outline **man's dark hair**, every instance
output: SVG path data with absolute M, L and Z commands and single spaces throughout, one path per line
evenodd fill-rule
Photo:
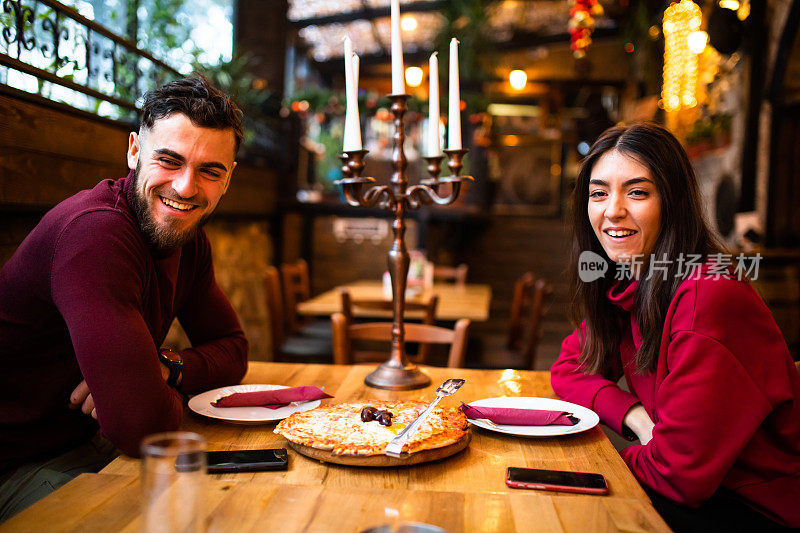
M 215 87 L 202 75 L 194 74 L 187 77 L 172 81 L 146 94 L 142 108 L 141 125 L 142 129 L 151 129 L 157 120 L 168 117 L 175 113 L 185 114 L 196 126 L 218 129 L 232 129 L 235 137 L 235 153 L 237 152 L 243 138 L 242 121 L 242 112 L 230 97 Z

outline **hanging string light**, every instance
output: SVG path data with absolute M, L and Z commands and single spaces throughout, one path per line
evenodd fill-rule
M 576 58 L 581 58 L 585 57 L 587 48 L 591 43 L 591 35 L 594 29 L 595 24 L 594 17 L 602 16 L 604 13 L 602 6 L 595 0 L 575 0 L 575 4 L 570 11 L 570 20 L 568 24 L 568 28 L 571 38 L 571 48 Z
M 692 0 L 682 0 L 672 4 L 665 10 L 662 26 L 665 40 L 665 48 L 662 96 L 661 103 L 666 111 L 670 112 L 693 107 L 697 105 L 696 93 L 697 89 L 698 67 L 698 54 L 690 49 L 690 35 L 699 31 L 702 21 L 701 9 Z

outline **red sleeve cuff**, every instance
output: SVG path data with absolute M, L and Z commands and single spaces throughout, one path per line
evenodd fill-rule
M 620 434 L 627 437 L 629 433 L 623 433 L 622 420 L 630 408 L 639 401 L 634 395 L 621 389 L 615 385 L 609 385 L 599 390 L 595 396 L 593 404 L 593 409 L 604 423 Z
M 185 391 L 195 392 L 198 386 L 202 381 L 202 374 L 208 370 L 204 368 L 204 364 L 199 355 L 193 349 L 184 349 L 180 353 L 183 360 L 182 371 L 182 380 L 180 390 Z

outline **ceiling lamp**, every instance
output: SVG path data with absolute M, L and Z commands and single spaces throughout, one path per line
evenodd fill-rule
M 405 79 L 407 84 L 412 87 L 417 87 L 421 84 L 424 74 L 421 68 L 417 67 L 408 67 L 405 71 Z
M 512 70 L 509 75 L 509 81 L 513 89 L 518 90 L 523 90 L 527 83 L 527 74 L 522 70 Z
M 417 20 L 414 16 L 406 15 L 401 18 L 401 27 L 403 31 L 409 32 L 413 31 L 417 28 L 418 24 Z
M 697 53 L 692 51 L 689 44 L 689 35 L 699 30 L 702 22 L 702 16 L 700 8 L 692 0 L 682 0 L 678 3 L 673 3 L 665 10 L 662 24 L 665 44 L 662 98 L 661 104 L 667 112 L 671 112 L 693 107 L 697 105 L 696 97 L 698 66 L 698 60 Z

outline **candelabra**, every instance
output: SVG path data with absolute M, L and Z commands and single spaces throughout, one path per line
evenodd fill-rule
M 430 378 L 409 361 L 405 353 L 404 324 L 405 295 L 409 265 L 409 255 L 405 244 L 406 214 L 408 210 L 431 204 L 446 205 L 452 204 L 458 197 L 462 182 L 474 180 L 471 176 L 460 176 L 466 149 L 445 150 L 451 175 L 440 178 L 442 156 L 425 157 L 430 178 L 422 179 L 418 185 L 409 186 L 406 175 L 407 160 L 403 148 L 405 136 L 403 121 L 409 95 L 405 94 L 389 95 L 395 127 L 393 141 L 391 185 L 374 185 L 374 178 L 361 176 L 367 150 L 348 151 L 341 155 L 343 178 L 339 182 L 349 205 L 370 207 L 375 205 L 393 211 L 393 243 L 388 255 L 388 268 L 392 281 L 393 319 L 390 357 L 364 379 L 368 386 L 384 389 L 406 390 L 424 387 L 430 383 Z M 446 194 L 440 194 L 441 185 L 449 185 L 450 191 Z

